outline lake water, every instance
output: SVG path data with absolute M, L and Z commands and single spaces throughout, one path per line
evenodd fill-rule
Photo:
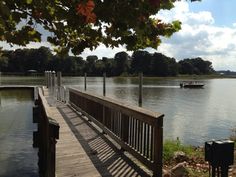
M 0 90 L 0 177 L 38 177 L 38 168 L 37 164 L 38 158 L 37 153 L 38 151 L 32 147 L 32 138 L 33 130 L 36 129 L 32 122 L 32 108 L 33 104 L 32 97 L 32 93 L 28 90 Z
M 204 89 L 180 89 L 179 83 L 183 80 L 175 79 L 144 78 L 143 99 L 143 107 L 154 111 L 164 113 L 164 139 L 175 139 L 178 137 L 184 144 L 203 145 L 204 142 L 213 139 L 221 139 L 228 138 L 232 133 L 231 129 L 236 128 L 236 79 L 209 79 L 201 80 L 205 85 Z M 106 82 L 107 84 L 107 96 L 137 105 L 138 101 L 138 78 L 107 78 Z M 29 77 L 22 78 L 18 77 L 3 77 L 1 81 L 4 84 L 28 84 L 41 85 L 43 82 L 43 78 L 37 77 L 33 78 Z M 87 91 L 102 95 L 102 77 L 87 77 Z M 83 77 L 63 77 L 63 85 L 72 86 L 83 90 Z

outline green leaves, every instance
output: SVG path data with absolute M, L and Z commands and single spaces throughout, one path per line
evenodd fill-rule
M 160 21 L 151 19 L 150 17 L 162 9 L 172 9 L 174 0 L 149 0 L 137 1 L 85 0 L 26 0 L 22 1 L 14 0 L 2 0 L 0 3 L 0 40 L 6 40 L 10 43 L 25 45 L 31 41 L 41 41 L 41 35 L 36 25 L 39 24 L 54 37 L 48 37 L 47 40 L 56 46 L 59 53 L 64 53 L 71 51 L 77 55 L 83 51 L 86 48 L 95 49 L 101 42 L 108 46 L 114 47 L 120 45 L 126 45 L 128 50 L 136 50 L 148 47 L 156 48 L 160 43 L 160 36 L 165 36 L 169 37 L 181 28 L 179 20 L 171 23 L 165 24 Z
M 27 5 L 28 4 L 31 4 L 33 0 L 26 0 Z

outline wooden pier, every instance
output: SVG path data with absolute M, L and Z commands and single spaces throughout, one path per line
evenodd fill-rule
M 39 92 L 39 96 L 46 100 L 43 104 L 48 116 L 56 121 L 60 125 L 59 138 L 56 143 L 55 166 L 55 176 L 59 177 L 94 176 L 162 176 L 162 121 L 163 115 L 142 109 L 136 110 L 136 107 L 133 107 L 119 103 L 104 97 L 94 96 L 80 92 L 74 89 L 70 89 L 69 105 L 57 100 L 49 94 L 51 92 L 45 87 Z
M 65 87 L 57 87 L 53 88 L 30 86 L 16 86 L 10 85 L 8 86 L 0 86 L 0 89 L 29 89 L 33 91 L 36 105 L 33 110 L 34 116 L 33 122 L 38 124 L 38 132 L 34 132 L 34 147 L 39 147 L 39 167 L 40 177 L 75 177 L 80 176 L 84 177 L 111 176 L 126 176 L 130 177 L 135 176 L 153 176 L 162 177 L 162 171 L 163 125 L 163 114 L 157 113 L 143 109 L 139 107 L 131 106 L 108 98 L 104 96 L 99 96 L 71 88 L 67 88 L 69 97 L 65 103 Z M 236 172 L 236 166 L 235 164 L 230 168 L 229 176 L 235 176 Z

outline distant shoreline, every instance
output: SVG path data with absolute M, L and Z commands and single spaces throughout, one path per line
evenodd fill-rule
M 221 79 L 228 78 L 236 78 L 236 75 L 225 75 L 215 74 L 212 74 L 208 75 L 186 75 L 168 76 L 164 77 L 156 76 L 145 76 L 143 77 L 147 78 L 168 79 L 188 79 L 192 80 L 203 79 L 210 79 L 223 78 Z M 20 77 L 24 77 L 26 76 L 33 77 L 37 76 L 36 77 L 40 76 L 43 77 L 44 75 L 44 73 L 20 73 L 16 72 L 10 73 L 11 72 L 4 73 L 6 72 L 0 72 L 0 76 L 5 76 Z M 64 77 L 85 77 L 82 75 L 78 75 L 71 73 L 62 73 Z M 110 77 L 117 78 L 136 78 L 139 76 L 135 75 L 130 75 L 124 76 L 120 75 L 122 76 L 112 76 Z M 89 77 L 102 77 L 104 76 L 88 75 L 86 76 Z M 108 77 L 109 79 L 109 76 Z

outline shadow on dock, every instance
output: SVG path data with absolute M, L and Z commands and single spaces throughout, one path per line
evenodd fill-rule
M 106 135 L 101 132 L 93 123 L 88 121 L 82 114 L 73 110 L 66 105 L 58 104 L 57 108 L 64 118 L 66 122 L 80 143 L 95 167 L 97 169 L 101 176 L 149 176 L 152 174 L 147 169 L 138 162 L 132 156 L 120 149 L 118 145 Z

